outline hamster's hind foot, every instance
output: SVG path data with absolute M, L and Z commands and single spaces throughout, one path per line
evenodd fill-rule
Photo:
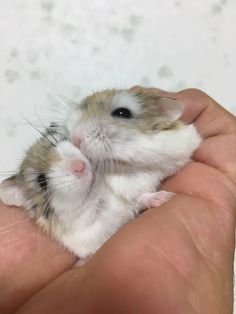
M 163 190 L 164 191 L 160 191 L 153 193 L 144 193 L 139 197 L 138 201 L 141 206 L 142 207 L 146 209 L 147 207 L 147 209 L 159 206 L 168 201 L 175 195 L 174 193 L 165 191 Z

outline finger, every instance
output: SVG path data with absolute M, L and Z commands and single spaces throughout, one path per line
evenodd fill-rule
M 160 96 L 175 98 L 181 100 L 184 104 L 185 108 L 182 118 L 186 123 L 194 123 L 200 135 L 205 139 L 195 154 L 194 157 L 197 161 L 205 163 L 218 169 L 226 173 L 228 177 L 236 183 L 236 118 L 230 113 L 218 104 L 210 97 L 202 91 L 195 89 L 189 89 L 176 93 L 172 93 L 153 88 L 147 88 L 151 93 L 155 93 Z M 141 88 L 136 85 L 135 89 Z
M 181 91 L 177 93 L 172 93 L 164 91 L 157 89 L 157 94 L 161 96 L 172 97 L 181 100 L 184 104 L 185 108 L 182 118 L 186 123 L 190 123 L 194 122 L 202 137 L 204 138 L 222 134 L 231 134 L 236 131 L 236 118 L 230 113 L 216 102 L 209 96 L 202 91 L 195 89 L 188 89 Z M 154 89 L 151 90 L 154 91 Z
M 0 202 L 0 281 L 0 313 L 12 313 L 21 304 L 33 294 L 40 289 L 50 281 L 72 266 L 74 262 L 74 258 L 61 247 L 52 241 L 48 235 L 41 233 L 39 229 L 21 209 L 7 206 Z
M 225 174 L 218 170 L 205 164 L 200 163 L 192 161 L 187 165 L 178 173 L 176 175 L 169 178 L 164 182 L 161 188 L 162 189 L 173 192 L 177 194 L 182 194 L 193 195 L 200 198 L 213 202 L 217 205 L 222 212 L 222 215 L 225 215 L 225 223 L 228 219 L 230 223 L 235 222 L 236 208 L 236 186 L 232 182 Z
M 199 161 L 205 163 L 226 173 L 228 177 L 232 179 L 235 184 L 236 182 L 236 118 L 230 113 L 214 101 L 214 100 L 204 93 L 198 90 L 190 89 L 177 93 L 176 98 L 180 97 L 185 105 L 185 117 L 189 121 L 193 120 L 196 127 L 201 136 L 205 139 L 193 157 Z
M 184 104 L 185 107 L 183 117 L 182 115 L 182 120 L 188 123 L 194 122 L 200 133 L 203 138 L 217 135 L 222 134 L 230 134 L 236 131 L 236 118 L 230 113 L 225 109 L 215 102 L 212 98 L 202 91 L 197 89 L 188 89 L 175 93 L 168 92 L 157 88 L 144 88 L 152 93 L 165 97 L 169 97 L 181 100 Z M 137 90 L 143 87 L 135 86 L 130 90 Z

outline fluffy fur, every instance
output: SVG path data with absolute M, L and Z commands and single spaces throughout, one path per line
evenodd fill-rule
M 143 89 L 133 90 L 110 90 L 96 93 L 86 98 L 69 113 L 62 128 L 64 133 L 63 137 L 54 130 L 48 133 L 43 137 L 29 150 L 18 174 L 2 183 L 0 190 L 1 197 L 6 203 L 26 206 L 31 216 L 56 239 L 81 258 L 85 258 L 95 252 L 112 234 L 146 207 L 159 204 L 173 196 L 168 193 L 156 192 L 162 180 L 180 170 L 190 159 L 192 154 L 200 144 L 201 139 L 193 125 L 186 125 L 179 121 L 183 111 L 183 105 L 178 101 L 171 99 L 163 98 L 150 94 Z M 115 117 L 111 113 L 118 108 L 128 108 L 132 115 L 130 119 Z M 74 160 L 82 160 L 85 165 L 85 169 L 79 173 L 74 172 L 72 164 Z M 46 175 L 47 183 L 47 189 L 43 191 L 39 186 L 38 177 L 42 173 Z

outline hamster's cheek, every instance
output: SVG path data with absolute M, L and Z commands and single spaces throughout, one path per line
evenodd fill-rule
M 72 199 L 76 202 L 78 202 L 84 199 L 86 194 L 88 193 L 91 187 L 93 180 L 92 172 L 86 169 L 83 164 L 79 164 L 80 169 L 73 172 L 73 165 L 67 162 L 63 162 L 49 171 L 49 186 L 51 193 L 53 199 L 58 199 L 64 202 L 65 200 Z
M 113 157 L 114 159 L 125 160 L 129 160 L 131 156 L 136 156 L 137 153 L 140 154 L 140 152 L 145 146 L 145 141 L 144 136 L 132 130 L 126 131 L 128 130 L 120 130 L 119 134 L 117 134 L 117 137 L 112 140 L 112 145 Z

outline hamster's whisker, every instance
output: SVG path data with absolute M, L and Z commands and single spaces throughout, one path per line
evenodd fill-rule
M 36 198 L 36 204 L 40 199 L 44 198 L 42 199 L 46 202 L 45 203 L 41 209 L 43 213 L 48 209 L 46 208 L 50 208 L 50 205 L 52 198 L 53 200 L 54 194 L 53 192 L 51 195 L 47 195 L 45 196 L 46 192 L 44 191 L 40 192 L 43 193 Z M 38 213 L 38 211 L 33 210 L 33 205 L 32 203 L 31 209 L 33 212 L 35 217 Z M 46 198 L 45 200 L 44 195 Z M 30 201 L 30 198 L 29 199 Z
M 40 198 L 47 197 L 48 197 L 48 191 L 44 191 L 41 187 L 41 189 L 38 189 L 38 190 L 31 193 L 32 194 L 27 195 L 28 198 L 32 198 L 34 195 L 38 193 L 39 195 L 36 196 L 38 197 L 34 200 L 38 201 Z
M 0 176 L 7 176 L 7 175 L 11 176 L 16 174 L 16 171 L 0 171 Z
M 63 101 L 59 104 L 65 106 L 69 109 L 70 109 L 74 106 L 78 104 L 77 103 L 67 96 L 63 95 L 65 94 L 60 93 L 59 92 L 58 97 Z
M 54 102 L 54 104 L 50 104 L 50 106 L 49 107 L 51 111 L 59 111 L 63 114 L 65 114 L 65 110 L 67 111 L 71 109 L 73 104 L 72 104 L 68 98 L 62 95 L 57 94 L 59 95 L 56 96 L 57 100 L 56 107 Z
M 55 147 L 58 142 L 59 142 L 57 138 L 56 140 L 56 138 L 53 133 L 54 132 L 51 132 L 47 135 L 50 136 L 54 139 L 55 143 Z
M 37 131 L 38 131 L 45 140 L 54 147 L 57 145 L 51 141 L 45 134 L 36 128 L 33 128 Z
M 36 110 L 34 110 L 37 117 L 41 124 L 41 128 L 42 126 L 44 130 L 46 127 L 44 123 L 43 125 L 43 123 L 36 109 L 37 108 L 33 108 Z
M 34 126 L 31 122 L 26 119 L 25 119 L 31 127 L 35 130 L 44 138 L 45 138 L 46 141 L 48 141 L 48 143 L 52 145 L 54 147 L 56 146 L 55 143 L 54 143 L 51 141 L 50 140 L 44 133 Z
M 52 111 L 58 113 L 62 115 L 60 119 L 63 120 L 62 116 L 63 118 L 65 115 L 65 109 L 64 111 L 62 107 L 61 111 L 60 108 L 57 107 L 57 108 L 54 107 L 49 109 Z M 66 112 L 68 110 L 67 106 L 66 108 Z M 62 106 L 62 104 L 59 105 Z
M 36 170 L 36 171 L 31 170 L 27 170 L 27 172 L 26 170 L 24 174 L 20 173 L 22 174 L 17 174 L 17 176 L 23 177 L 24 175 L 25 174 L 29 175 L 27 174 L 33 174 L 38 175 L 43 173 Z
M 37 112 L 36 113 L 36 114 L 38 118 L 41 123 L 43 128 L 47 130 L 45 131 L 50 134 L 44 136 L 47 137 L 48 141 L 49 139 L 48 137 L 49 135 L 52 136 L 55 141 L 55 144 L 58 142 L 56 138 L 55 138 L 53 134 L 53 129 L 51 132 L 49 131 L 48 130 L 44 124 L 43 125 L 42 121 Z
M 71 191 L 78 183 L 78 182 L 75 178 L 73 181 L 68 183 L 69 182 L 64 182 L 57 184 L 56 183 L 55 189 L 62 189 L 60 188 L 66 189 L 67 192 Z M 83 195 L 84 196 L 85 196 L 88 194 L 84 192 Z M 81 183 L 80 184 L 81 186 Z
M 65 116 L 65 112 L 57 110 L 52 110 L 54 111 L 54 116 L 55 114 L 57 115 L 56 119 L 53 115 L 53 118 L 49 120 L 53 120 L 51 121 L 56 123 L 61 127 L 63 127 L 66 123 Z
M 49 209 L 50 209 L 51 205 L 50 207 L 50 204 L 53 198 L 55 193 L 53 192 L 47 199 L 45 203 L 45 204 L 42 209 L 43 211 L 44 212 Z
M 72 187 L 76 185 L 77 184 L 79 183 L 76 181 L 76 179 L 72 182 L 67 183 L 69 182 L 65 182 L 57 183 L 55 186 L 56 190 L 58 188 L 62 188 L 66 187 L 64 188 L 71 187 Z
M 103 144 L 104 142 L 104 147 L 107 152 L 110 153 L 112 152 L 111 146 L 109 142 L 110 141 L 104 140 Z

